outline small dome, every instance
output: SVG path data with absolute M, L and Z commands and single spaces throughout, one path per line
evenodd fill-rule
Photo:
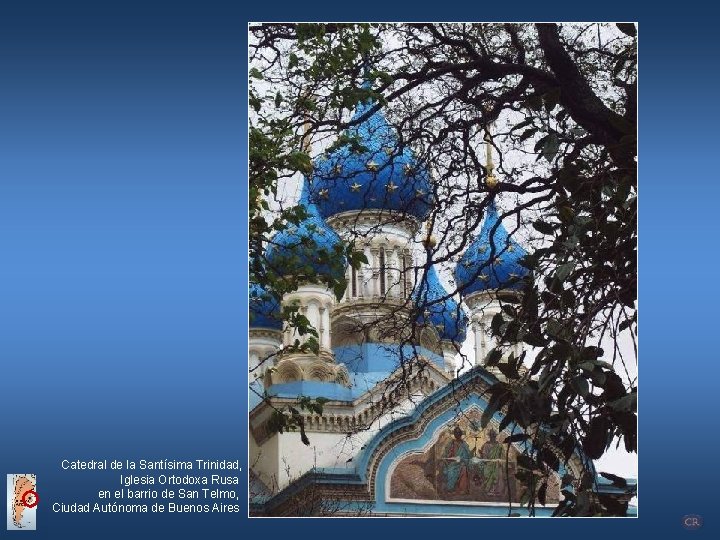
M 422 221 L 428 216 L 433 196 L 428 172 L 416 162 L 409 147 L 400 148 L 395 128 L 389 125 L 383 114 L 378 111 L 361 123 L 349 128 L 345 136 L 356 138 L 363 150 L 353 152 L 349 142 L 316 161 L 312 189 L 313 195 L 323 217 L 327 218 L 338 213 L 368 209 L 387 210 L 410 215 Z M 360 118 L 374 106 L 373 101 L 358 105 L 352 120 Z
M 268 292 L 260 285 L 256 283 L 251 283 L 249 289 L 249 327 L 282 330 L 283 324 L 281 318 L 281 314 L 280 305 L 277 299 Z
M 428 268 L 426 280 L 422 280 L 418 285 L 416 295 L 416 305 L 421 313 L 419 322 L 431 324 L 436 328 L 442 340 L 450 340 L 460 344 L 465 340 L 468 321 L 467 315 L 455 300 L 451 297 L 440 300 L 448 295 L 448 291 L 444 287 L 441 282 L 434 266 Z
M 480 234 L 471 244 L 461 258 L 456 267 L 455 272 L 456 281 L 459 288 L 468 286 L 461 291 L 462 296 L 466 296 L 473 292 L 485 290 L 512 289 L 520 289 L 522 285 L 522 278 L 529 274 L 529 270 L 521 265 L 520 260 L 528 254 L 518 243 L 509 236 L 499 217 L 494 201 L 490 202 Z M 490 234 L 494 228 L 493 241 L 491 247 Z
M 311 199 L 307 181 L 304 181 L 301 196 L 298 204 L 305 207 L 308 216 L 297 225 L 290 225 L 272 238 L 266 252 L 266 258 L 270 267 L 280 275 L 303 275 L 313 282 L 323 282 L 329 276 L 335 279 L 340 279 L 344 276 L 346 260 L 342 241 L 335 231 L 329 227 L 320 214 L 317 207 Z

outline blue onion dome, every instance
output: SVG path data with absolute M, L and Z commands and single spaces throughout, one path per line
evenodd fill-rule
M 249 325 L 251 329 L 259 328 L 282 330 L 283 324 L 281 318 L 280 302 L 260 285 L 256 283 L 251 283 L 249 289 Z
M 387 210 L 413 216 L 423 222 L 430 212 L 432 201 L 431 181 L 428 171 L 416 161 L 410 149 L 399 145 L 397 133 L 381 112 L 377 111 L 364 121 L 349 128 L 340 140 L 345 142 L 315 163 L 312 191 L 322 215 L 326 218 L 343 212 L 367 209 Z M 376 104 L 371 100 L 359 104 L 352 119 L 357 120 L 368 112 Z
M 513 238 L 512 240 L 499 217 L 495 202 L 491 201 L 486 213 L 485 219 L 479 235 L 470 245 L 457 264 L 455 271 L 455 278 L 462 295 L 466 296 L 476 291 L 506 289 L 520 289 L 523 285 L 522 278 L 528 275 L 529 270 L 520 264 L 520 260 L 528 254 Z M 490 240 L 490 235 L 494 228 L 492 246 Z
M 342 241 L 335 231 L 325 222 L 311 196 L 307 181 L 303 180 L 303 185 L 299 205 L 304 207 L 307 215 L 298 225 L 291 224 L 285 229 L 276 234 L 270 241 L 266 253 L 266 260 L 271 270 L 282 276 L 289 275 L 302 276 L 311 282 L 328 282 L 332 280 L 341 280 L 345 274 L 346 262 L 344 247 Z
M 416 305 L 421 314 L 417 322 L 432 324 L 437 329 L 441 340 L 450 340 L 457 343 L 461 343 L 465 340 L 468 318 L 464 311 L 452 297 L 447 298 L 448 292 L 441 283 L 435 267 L 431 265 L 426 274 L 426 279 L 421 280 L 416 289 L 415 300 Z

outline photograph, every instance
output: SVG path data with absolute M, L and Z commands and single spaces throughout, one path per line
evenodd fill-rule
M 248 440 L 249 510 L 250 517 L 638 517 L 637 169 L 638 24 L 634 22 L 379 22 L 248 23 L 248 265 Z

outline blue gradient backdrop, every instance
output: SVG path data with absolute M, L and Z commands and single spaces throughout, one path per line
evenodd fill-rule
M 0 6 L 0 473 L 37 472 L 39 481 L 38 538 L 123 538 L 127 537 L 224 538 L 267 533 L 268 523 L 240 515 L 54 515 L 49 502 L 83 500 L 100 487 L 115 487 L 115 474 L 60 471 L 60 459 L 219 458 L 246 460 L 247 377 L 246 364 L 246 21 L 368 18 L 481 20 L 488 15 L 487 5 L 475 4 L 441 12 L 435 3 L 409 10 L 397 3 L 380 3 L 382 12 L 364 5 L 268 4 L 246 10 L 238 4 L 87 4 L 17 2 Z M 650 13 L 605 3 L 598 9 L 516 4 L 491 14 L 494 19 L 640 20 L 640 272 L 641 340 L 640 518 L 636 520 L 484 520 L 482 534 L 524 533 L 575 534 L 592 537 L 662 533 L 660 537 L 717 536 L 713 494 L 720 477 L 716 461 L 718 390 L 716 245 L 718 233 L 716 17 L 684 3 L 682 15 L 656 4 Z M 467 520 L 405 520 L 330 521 L 274 521 L 271 534 L 361 535 L 410 533 L 420 537 L 474 532 Z M 705 527 L 692 533 L 681 528 L 683 514 L 702 514 Z

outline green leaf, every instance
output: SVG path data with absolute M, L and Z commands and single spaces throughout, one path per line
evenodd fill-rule
M 535 153 L 541 152 L 545 144 L 548 139 L 549 135 L 545 135 L 538 140 L 535 145 L 534 150 Z
M 501 373 L 509 379 L 515 380 L 519 379 L 519 374 L 516 367 L 514 365 L 507 363 L 498 363 L 497 367 Z
M 504 320 L 501 313 L 498 313 L 493 316 L 491 323 L 491 330 L 493 334 L 498 335 L 501 333 L 501 328 L 504 322 Z
M 549 319 L 546 324 L 546 332 L 548 336 L 554 339 L 559 339 L 561 340 L 566 338 L 567 331 L 566 331 L 561 322 L 555 319 Z
M 299 424 L 300 430 L 301 440 L 306 446 L 310 446 L 310 442 L 305 431 L 304 422 L 300 422 L 300 426 Z
M 495 386 L 491 387 L 492 395 L 481 417 L 481 427 L 485 429 L 496 412 L 501 409 L 506 399 L 507 399 L 502 389 L 496 384 Z
M 493 348 L 487 355 L 485 359 L 485 366 L 491 367 L 497 364 L 502 358 L 502 354 L 500 350 Z
M 535 347 L 543 347 L 546 345 L 546 341 L 540 334 L 534 333 L 528 333 L 523 336 L 523 341 L 529 345 Z
M 610 407 L 611 407 L 615 410 L 619 411 L 636 412 L 637 408 L 637 392 L 630 392 L 624 396 L 609 403 Z
M 254 67 L 250 69 L 249 73 L 250 77 L 261 80 L 264 79 L 264 78 L 263 74 L 256 68 Z
M 592 459 L 599 459 L 603 454 L 607 444 L 609 432 L 611 428 L 610 420 L 603 416 L 596 416 L 590 421 L 588 431 L 583 443 L 583 448 L 588 457 Z
M 556 133 L 550 133 L 545 140 L 542 149 L 542 155 L 548 162 L 552 162 L 557 153 L 559 149 L 559 139 Z
M 554 226 L 544 221 L 540 220 L 536 220 L 533 224 L 533 227 L 539 232 L 546 235 L 550 235 L 554 234 Z
M 522 133 L 519 138 L 520 143 L 521 142 L 528 139 L 538 131 L 536 128 L 530 128 Z
M 575 262 L 569 262 L 563 264 L 559 266 L 556 272 L 556 277 L 561 281 L 565 281 L 570 274 L 574 270 Z
M 627 483 L 626 479 L 616 475 L 610 473 L 600 472 L 599 474 L 606 479 L 611 480 L 614 486 L 620 488 L 627 488 Z
M 590 392 L 588 381 L 584 377 L 578 376 L 572 378 L 570 382 L 571 386 L 577 393 L 583 397 L 587 397 Z
M 538 496 L 537 494 L 538 502 L 543 506 L 545 506 L 546 502 L 547 486 L 547 481 L 543 481 L 538 491 Z
M 507 437 L 504 442 L 507 443 L 512 443 L 524 441 L 530 438 L 529 434 L 523 433 L 517 433 Z

